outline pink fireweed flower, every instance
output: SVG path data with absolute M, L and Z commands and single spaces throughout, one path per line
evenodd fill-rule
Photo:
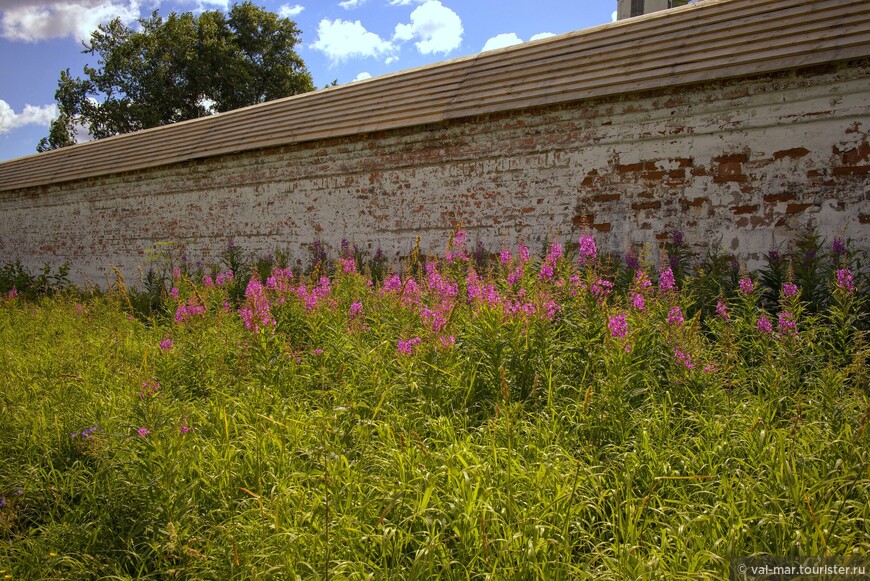
M 782 287 L 782 295 L 787 298 L 790 297 L 794 297 L 798 295 L 798 290 L 797 285 L 790 283 L 784 283 Z
M 323 354 L 323 349 L 322 349 L 317 348 L 312 350 L 312 354 L 316 356 L 319 356 Z
M 381 289 L 385 292 L 397 292 L 402 290 L 402 283 L 401 279 L 398 274 L 394 274 L 384 282 Z
M 508 249 L 503 249 L 500 253 L 500 262 L 502 265 L 506 265 L 511 262 L 512 256 L 512 252 Z
M 432 330 L 437 332 L 443 330 L 446 326 L 447 322 L 447 318 L 444 311 L 449 310 L 449 306 L 443 304 L 441 308 L 430 309 L 424 306 L 420 313 L 421 318 Z
M 672 269 L 669 267 L 659 272 L 659 290 L 662 292 L 668 292 L 672 291 L 676 289 L 676 284 L 674 276 Z
M 421 291 L 419 286 L 416 281 L 413 277 L 409 277 L 405 283 L 402 292 L 402 296 L 408 299 L 416 299 L 420 297 Z M 414 302 L 413 300 L 409 302 Z
M 677 326 L 684 324 L 684 316 L 682 311 L 679 306 L 675 306 L 669 311 L 667 320 L 669 324 Z
M 578 262 L 582 265 L 589 265 L 597 259 L 597 249 L 593 235 L 583 235 L 579 237 Z
M 628 327 L 626 317 L 621 315 L 610 317 L 609 324 L 609 329 L 613 338 L 623 338 L 628 332 Z
M 754 282 L 748 277 L 740 278 L 739 285 L 741 293 L 746 295 L 750 294 L 754 291 L 755 287 Z
M 645 300 L 643 295 L 639 293 L 635 293 L 631 295 L 630 301 L 633 307 L 638 310 L 643 311 L 645 307 Z
M 420 337 L 414 337 L 407 340 L 399 340 L 397 344 L 397 349 L 400 354 L 412 355 L 414 351 L 414 347 L 419 345 L 421 341 Z
M 469 257 L 465 247 L 467 238 L 466 233 L 459 229 L 455 234 L 448 250 L 445 254 L 445 258 L 448 263 L 452 263 L 456 260 L 468 261 Z
M 856 286 L 854 283 L 853 272 L 849 269 L 838 269 L 836 273 L 837 279 L 837 287 L 849 293 L 854 293 L 856 290 Z
M 227 271 L 218 273 L 215 282 L 216 286 L 221 287 L 229 283 L 234 280 L 234 274 L 232 270 Z
M 675 358 L 687 368 L 685 369 L 694 369 L 694 365 L 691 360 L 691 354 L 682 352 L 679 347 L 675 347 Z
M 455 338 L 452 334 L 448 336 L 440 336 L 439 341 L 442 347 L 446 348 L 451 346 L 455 344 Z
M 179 279 L 181 276 L 181 269 L 178 267 L 174 267 L 172 271 L 172 275 L 175 280 Z
M 613 287 L 613 283 L 604 279 L 598 279 L 597 281 L 592 283 L 590 287 L 590 292 L 597 298 L 602 301 L 610 295 Z
M 548 320 L 552 321 L 556 316 L 562 309 L 560 305 L 553 299 L 549 299 L 542 304 L 546 314 L 545 316 Z
M 141 389 L 139 393 L 139 399 L 145 399 L 149 397 L 155 397 L 159 396 L 160 384 L 156 380 L 153 384 L 150 382 L 144 382 Z
M 84 309 L 83 305 L 79 304 L 76 304 L 75 306 L 75 310 L 77 314 L 82 314 L 84 313 Z
M 143 438 L 149 434 L 149 430 L 146 428 L 142 427 L 137 430 L 137 432 L 138 436 Z
M 172 287 L 169 293 L 171 297 L 176 298 L 176 300 L 179 296 L 179 289 L 176 287 Z
M 521 262 L 525 263 L 530 260 L 530 253 L 529 248 L 522 244 L 519 244 L 517 248 L 519 256 Z
M 246 300 L 244 305 L 238 310 L 247 330 L 258 333 L 260 329 L 274 327 L 276 322 L 271 313 L 271 306 L 269 300 L 261 283 L 257 278 L 251 278 L 246 288 L 245 296 Z
M 438 299 L 442 300 L 453 299 L 458 293 L 458 284 L 442 277 L 438 271 L 435 263 L 430 262 L 426 264 L 425 268 L 426 276 L 426 283 L 429 289 L 430 293 L 436 295 Z
M 765 315 L 761 315 L 757 322 L 757 329 L 760 333 L 765 334 L 772 334 L 772 326 L 770 322 Z
M 357 301 L 352 303 L 349 309 L 349 315 L 352 319 L 362 314 L 362 303 Z
M 160 343 L 160 348 L 161 350 L 166 351 L 171 350 L 173 346 L 173 339 L 171 338 L 164 338 Z
M 729 318 L 728 310 L 727 309 L 727 304 L 721 299 L 717 301 L 716 310 L 717 316 L 724 321 L 727 321 Z
M 187 434 L 189 432 L 193 429 L 186 425 L 182 425 L 180 428 L 180 432 L 183 436 L 183 434 Z
M 512 286 L 516 285 L 521 279 L 523 275 L 523 271 L 522 267 L 518 267 L 508 275 L 508 283 Z
M 466 280 L 468 299 L 469 304 L 474 304 L 485 303 L 491 306 L 495 306 L 501 303 L 501 297 L 493 284 L 484 284 L 474 270 L 470 269 Z
M 645 272 L 641 270 L 637 270 L 634 281 L 634 285 L 642 291 L 652 286 L 652 281 L 650 280 Z
M 210 275 L 205 275 L 204 280 L 203 280 L 205 288 L 210 288 L 214 286 L 214 281 Z
M 16 298 L 19 294 L 16 288 L 13 288 L 7 292 L 7 298 L 12 299 Z
M 563 255 L 563 248 L 562 244 L 556 243 L 551 244 L 550 248 L 546 261 L 551 264 L 555 264 L 559 258 Z
M 349 274 L 357 272 L 357 269 L 355 261 L 353 258 L 340 258 L 339 261 L 343 274 Z
M 541 267 L 538 277 L 544 281 L 552 281 L 554 274 L 552 265 L 548 263 L 543 263 Z
M 703 369 L 704 373 L 713 374 L 717 373 L 717 365 L 715 361 L 713 363 L 705 365 Z
M 177 307 L 175 315 L 175 321 L 179 323 L 183 323 L 188 321 L 195 317 L 204 317 L 206 311 L 205 307 L 194 302 L 192 298 L 188 303 L 182 303 Z
M 797 329 L 796 322 L 792 313 L 785 311 L 781 311 L 778 316 L 778 329 L 781 335 L 786 336 L 793 336 L 797 335 Z
M 277 268 L 272 271 L 272 276 L 268 277 L 266 283 L 266 287 L 272 289 L 276 290 L 282 295 L 292 292 L 292 288 L 291 283 L 293 276 L 291 269 L 283 269 Z

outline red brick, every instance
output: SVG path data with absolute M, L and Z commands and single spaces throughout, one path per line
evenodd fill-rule
M 797 159 L 801 158 L 809 154 L 809 150 L 803 147 L 799 147 L 790 149 L 778 151 L 773 154 L 773 160 L 779 160 L 788 157 L 788 158 Z
M 636 211 L 652 209 L 661 209 L 661 201 L 650 201 L 652 202 L 635 203 L 631 205 L 631 208 Z
M 813 206 L 813 204 L 805 203 L 793 203 L 787 205 L 786 212 L 787 214 L 791 215 L 800 213 L 809 208 Z
M 772 194 L 764 195 L 763 199 L 765 203 L 772 203 L 791 201 L 796 199 L 796 195 L 792 193 L 781 193 L 777 194 Z
M 655 170 L 651 171 L 646 171 L 642 173 L 641 177 L 646 180 L 657 181 L 662 179 L 666 174 L 666 172 L 662 170 Z
M 588 187 L 594 185 L 595 181 L 598 176 L 598 170 L 594 169 L 588 172 L 586 176 L 581 183 L 582 186 Z
M 714 161 L 720 164 L 735 164 L 739 165 L 748 161 L 748 154 L 744 153 L 732 153 L 719 156 L 713 158 Z
M 709 203 L 710 199 L 707 197 L 698 197 L 693 199 L 681 198 L 680 201 L 680 205 L 687 207 L 699 207 L 705 203 Z
M 731 207 L 732 213 L 736 215 L 745 214 L 749 214 L 754 213 L 758 211 L 759 207 L 758 205 L 743 205 Z
M 833 176 L 854 175 L 865 175 L 870 173 L 870 165 L 865 165 L 863 166 L 842 166 L 834 167 L 831 172 Z
M 743 172 L 742 164 L 738 162 L 721 162 L 720 163 L 714 176 L 714 183 L 727 183 L 731 182 L 742 183 L 746 182 L 748 178 Z

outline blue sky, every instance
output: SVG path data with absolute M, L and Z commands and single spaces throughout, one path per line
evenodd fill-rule
M 288 0 L 255 0 L 256 4 L 294 19 L 302 30 L 301 45 L 296 48 L 314 77 L 317 88 L 336 80 L 341 84 L 431 63 L 606 23 L 613 20 L 617 0 Z M 0 0 L 0 161 L 33 154 L 39 139 L 47 134 L 49 121 L 56 113 L 54 96 L 60 71 L 67 68 L 80 77 L 88 56 L 81 54 L 82 42 L 99 23 L 118 17 L 130 23 L 156 9 L 162 15 L 175 12 L 227 9 L 233 0 Z

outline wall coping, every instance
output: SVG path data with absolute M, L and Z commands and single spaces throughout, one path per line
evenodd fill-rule
M 188 161 L 272 147 L 361 134 L 649 90 L 761 74 L 870 56 L 870 4 L 865 0 L 706 0 L 706 1 L 492 51 L 446 61 L 192 120 L 76 145 L 0 163 L 0 191 L 29 188 L 175 164 Z

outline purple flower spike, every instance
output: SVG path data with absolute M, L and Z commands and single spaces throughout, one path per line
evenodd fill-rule
M 837 279 L 837 286 L 850 294 L 856 291 L 856 286 L 854 283 L 853 275 L 850 269 L 840 269 L 836 271 Z
M 676 286 L 674 275 L 672 269 L 669 267 L 660 272 L 659 281 L 659 291 L 666 292 L 675 290 Z
M 795 284 L 787 283 L 783 283 L 782 293 L 784 297 L 793 297 L 798 295 L 798 289 Z
M 729 319 L 729 316 L 726 303 L 720 299 L 717 301 L 716 310 L 717 315 L 721 320 L 726 321 Z
M 587 265 L 593 262 L 597 259 L 597 248 L 595 242 L 594 237 L 590 235 L 584 235 L 579 238 L 578 260 L 582 265 Z
M 609 318 L 609 327 L 612 337 L 617 338 L 623 338 L 628 332 L 628 328 L 627 321 L 625 316 L 620 315 Z

